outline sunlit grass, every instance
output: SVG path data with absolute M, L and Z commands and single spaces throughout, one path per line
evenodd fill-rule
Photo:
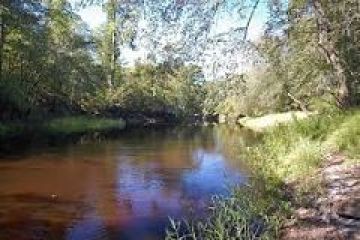
M 360 113 L 355 113 L 345 118 L 345 119 L 336 130 L 329 135 L 325 143 L 328 148 L 333 149 L 333 151 L 339 151 L 344 152 L 353 158 L 358 159 L 360 158 Z
M 290 124 L 274 128 L 265 134 L 262 143 L 250 150 L 250 158 L 255 157 L 256 161 L 251 162 L 261 162 L 262 168 L 276 174 L 277 176 L 285 181 L 295 180 L 305 176 L 311 175 L 321 164 L 325 154 L 333 152 L 340 152 L 353 155 L 359 154 L 360 150 L 360 111 L 353 111 L 345 113 L 334 113 L 326 115 L 313 116 L 307 119 L 302 120 L 298 120 Z
M 239 121 L 240 125 L 241 125 L 254 131 L 261 132 L 267 130 L 272 127 L 277 127 L 277 126 L 285 124 L 294 120 L 295 119 L 304 119 L 309 117 L 310 116 L 315 114 L 316 113 L 308 112 L 297 111 L 294 111 L 290 112 L 273 114 L 269 114 L 261 117 L 257 117 L 255 118 L 249 117 L 241 118 Z

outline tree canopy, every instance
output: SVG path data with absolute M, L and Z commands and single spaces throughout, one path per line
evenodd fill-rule
M 1 2 L 0 27 L 0 108 L 2 118 L 10 119 L 76 112 L 99 114 L 115 107 L 122 111 L 167 112 L 179 116 L 210 113 L 243 114 L 254 114 L 291 109 L 315 109 L 324 103 L 342 108 L 348 108 L 359 104 L 359 34 L 360 30 L 359 3 L 355 0 L 338 1 L 318 0 L 270 0 L 266 1 L 252 0 L 216 0 L 210 1 L 188 0 L 118 0 L 101 1 L 95 0 L 77 0 L 75 9 L 73 3 L 66 0 L 6 0 Z M 108 17 L 106 23 L 96 30 L 90 29 L 77 13 L 77 8 L 86 7 L 92 4 L 101 6 Z M 249 33 L 252 23 L 261 13 L 267 25 L 259 38 L 251 39 Z M 143 56 L 132 64 L 124 63 L 128 53 L 125 49 L 141 51 Z M 218 26 L 227 17 L 232 19 L 232 26 Z

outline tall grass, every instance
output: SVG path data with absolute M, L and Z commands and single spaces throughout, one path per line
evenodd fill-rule
M 275 202 L 271 202 L 268 198 L 261 195 L 256 194 L 257 200 L 254 199 L 255 195 L 247 193 L 251 188 L 245 189 L 235 189 L 232 196 L 227 198 L 217 197 L 213 197 L 211 207 L 209 207 L 209 216 L 207 219 L 187 221 L 177 221 L 171 220 L 171 224 L 168 230 L 166 240 L 175 240 L 184 239 L 195 240 L 200 239 L 213 240 L 217 239 L 229 240 L 233 239 L 239 240 L 266 239 L 275 239 L 279 234 L 280 218 L 275 214 L 269 214 L 275 206 Z
M 208 219 L 189 223 L 172 222 L 168 235 L 168 240 L 193 239 L 278 239 L 282 223 L 289 215 L 294 204 L 305 205 L 309 195 L 321 194 L 320 182 L 315 173 L 322 163 L 324 158 L 324 154 L 340 151 L 350 157 L 360 156 L 360 111 L 350 111 L 345 113 L 334 112 L 329 114 L 314 115 L 307 119 L 296 121 L 290 124 L 275 127 L 264 134 L 260 143 L 247 150 L 246 154 L 249 164 L 253 170 L 253 177 L 249 187 L 235 188 L 231 198 L 219 199 L 211 206 Z M 239 149 L 239 153 L 244 149 Z
M 279 178 L 286 182 L 302 178 L 302 177 L 311 175 L 321 164 L 325 153 L 333 152 L 339 152 L 356 154 L 360 152 L 360 111 L 353 111 L 345 113 L 334 113 L 327 115 L 321 115 L 313 116 L 308 119 L 277 127 L 271 130 L 264 135 L 263 142 L 259 145 L 250 150 L 250 158 L 255 158 L 255 167 L 260 162 L 268 171 L 271 169 L 272 174 L 277 174 Z M 262 173 L 266 175 L 266 170 Z
M 324 144 L 330 149 L 334 151 L 338 151 L 346 153 L 350 157 L 359 160 L 360 156 L 360 112 L 356 112 L 349 114 L 344 120 L 337 129 L 329 134 Z

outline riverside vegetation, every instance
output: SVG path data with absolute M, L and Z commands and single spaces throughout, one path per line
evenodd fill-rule
M 150 5 L 136 0 L 123 3 L 115 0 L 101 1 L 83 0 L 75 1 L 78 7 L 101 5 L 107 17 L 105 22 L 96 29 L 90 29 L 80 17 L 69 0 L 4 0 L 0 4 L 0 137 L 5 142 L 10 138 L 19 138 L 30 131 L 36 131 L 55 136 L 124 129 L 126 125 L 142 126 L 151 123 L 191 123 L 204 119 L 218 119 L 219 115 L 229 122 L 237 123 L 243 116 L 256 117 L 279 112 L 298 111 L 314 113 L 303 119 L 297 119 L 266 129 L 260 136 L 261 142 L 246 149 L 231 145 L 241 158 L 246 158 L 253 172 L 247 187 L 235 188 L 229 198 L 215 197 L 207 218 L 181 222 L 172 219 L 166 239 L 281 239 L 283 227 L 292 216 L 296 207 L 310 205 L 313 198 L 324 193 L 321 179 L 316 173 L 324 165 L 325 155 L 339 153 L 345 156 L 349 168 L 359 162 L 360 136 L 360 67 L 360 9 L 358 0 L 319 0 L 261 1 L 257 0 L 231 1 L 166 1 L 152 0 Z M 215 21 L 232 10 L 239 26 L 224 33 L 214 35 Z M 266 27 L 257 40 L 249 40 L 249 28 L 258 11 L 266 15 Z M 147 48 L 147 56 L 131 64 L 124 64 L 128 59 L 126 49 L 136 49 L 139 41 Z M 227 64 L 222 71 L 217 69 L 222 56 L 210 58 L 212 75 L 203 64 L 209 57 L 205 54 L 210 47 L 221 51 Z M 241 55 L 252 68 L 248 71 L 239 73 L 228 58 Z M 175 30 L 182 29 L 174 42 L 162 38 L 170 35 Z M 227 42 L 226 48 L 217 44 Z
M 305 120 L 295 120 L 295 122 L 268 129 L 263 135 L 260 143 L 248 149 L 245 153 L 238 148 L 239 155 L 246 156 L 254 172 L 253 179 L 248 187 L 235 188 L 231 197 L 225 199 L 215 198 L 210 209 L 210 217 L 206 220 L 197 220 L 189 222 L 179 222 L 173 221 L 168 233 L 168 239 L 281 239 L 281 228 L 291 215 L 296 207 L 309 205 L 311 200 L 321 196 L 324 187 L 316 172 L 324 163 L 326 154 L 341 152 L 345 154 L 350 165 L 359 161 L 360 151 L 360 111 L 350 111 L 345 113 L 339 112 L 325 113 L 318 116 L 313 116 Z

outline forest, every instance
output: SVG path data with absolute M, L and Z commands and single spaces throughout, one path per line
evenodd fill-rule
M 0 146 L 39 131 L 44 138 L 87 133 L 116 131 L 121 135 L 124 128 L 139 129 L 149 126 L 161 127 L 211 124 L 214 128 L 223 124 L 238 128 L 251 127 L 252 121 L 263 121 L 267 130 L 252 128 L 260 135 L 258 143 L 250 147 L 231 142 L 231 152 L 239 158 L 245 158 L 256 176 L 249 185 L 256 186 L 257 192 L 251 188 L 233 187 L 231 197 L 214 199 L 208 221 L 200 220 L 196 222 L 171 220 L 166 232 L 166 239 L 353 239 L 359 236 L 360 188 L 360 109 L 360 2 L 355 0 L 94 0 L 2 0 L 0 4 Z M 344 162 L 347 168 L 334 177 L 342 178 L 346 171 L 351 171 L 355 185 L 343 199 L 346 206 L 355 210 L 337 215 L 354 221 L 348 230 L 332 218 L 323 227 L 340 228 L 341 232 L 319 231 L 320 227 L 313 228 L 321 235 L 306 235 L 306 224 L 326 214 L 317 209 L 324 206 L 326 201 L 315 204 L 313 199 L 317 197 L 332 201 L 332 196 L 326 195 L 327 189 L 317 174 L 330 168 L 325 161 Z M 95 27 L 81 17 L 81 11 L 93 7 L 100 8 L 106 19 Z M 293 117 L 281 126 L 274 126 L 270 123 L 287 114 Z M 0 211 L 0 238 L 11 239 L 13 235 L 1 232 L 3 222 Z M 298 217 L 300 208 L 308 215 L 314 209 L 316 217 Z M 228 137 L 219 138 L 226 145 Z M 296 223 L 289 225 L 290 219 L 296 218 Z M 303 113 L 305 119 L 296 116 Z
M 246 36 L 252 16 L 246 16 L 251 14 L 252 1 L 221 1 L 192 3 L 181 3 L 185 6 L 162 5 L 155 2 L 144 6 L 140 0 L 121 3 L 115 1 L 103 2 L 108 21 L 93 32 L 77 14 L 74 5 L 66 1 L 7 1 L 2 3 L 0 56 L 1 88 L 1 119 L 6 120 L 44 118 L 72 114 L 101 114 L 132 111 L 151 115 L 171 115 L 179 119 L 196 114 L 259 115 L 270 112 L 295 109 L 315 110 L 330 106 L 346 109 L 359 104 L 359 32 L 358 1 L 341 1 L 337 3 L 314 1 L 314 7 L 306 1 L 292 1 L 287 4 L 280 1 L 268 1 L 269 17 L 261 37 L 254 42 Z M 228 66 L 220 74 L 204 73 L 202 61 L 206 58 L 204 52 L 209 48 L 216 48 L 217 44 L 219 48 L 243 55 L 247 63 L 254 67 L 244 72 L 236 71 L 236 66 Z M 238 28 L 214 36 L 210 31 L 217 15 L 224 14 L 234 8 L 244 12 Z M 136 48 L 137 40 L 145 34 L 154 36 L 146 40 L 148 53 L 144 61 L 138 61 L 132 66 L 123 64 L 122 51 L 125 47 Z M 183 34 L 177 42 L 159 43 L 155 36 L 172 30 L 174 26 L 182 27 Z M 144 16 L 147 20 L 147 29 L 141 29 L 138 24 Z M 76 4 L 78 8 L 97 3 L 90 1 Z M 212 66 L 210 71 L 220 71 L 220 66 Z M 158 28 L 159 23 L 167 26 L 162 29 Z M 193 9 L 187 9 L 185 4 L 191 5 Z M 226 46 L 220 46 L 221 42 L 226 42 Z M 218 81 L 208 81 L 211 77 Z

